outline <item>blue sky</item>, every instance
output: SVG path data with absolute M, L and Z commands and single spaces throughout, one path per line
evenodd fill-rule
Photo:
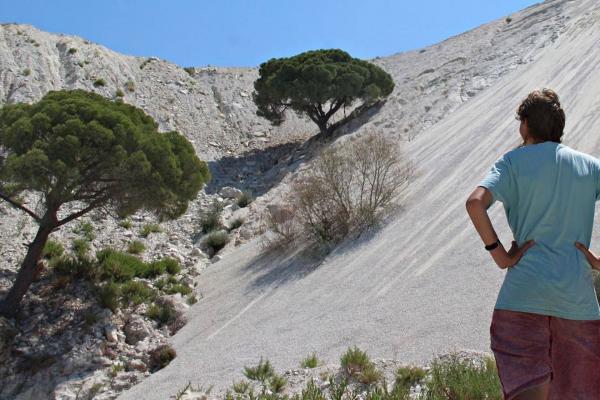
M 291 56 L 310 49 L 340 48 L 359 58 L 366 59 L 418 48 L 435 43 L 537 3 L 524 0 L 440 0 L 436 1 L 374 0 L 229 0 L 0 0 L 0 22 L 29 23 L 45 31 L 77 35 L 125 54 L 140 56 L 156 56 L 183 66 L 227 66 L 254 67 L 271 58 Z

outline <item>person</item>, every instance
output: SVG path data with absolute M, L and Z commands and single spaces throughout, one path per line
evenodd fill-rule
M 556 92 L 545 88 L 530 92 L 518 107 L 516 119 L 520 121 L 519 132 L 524 142 L 499 157 L 465 202 L 468 215 L 497 266 L 506 272 L 494 307 L 490 329 L 490 339 L 504 398 L 508 400 L 551 399 L 600 399 L 600 308 L 594 284 L 592 269 L 600 270 L 600 258 L 589 250 L 596 201 L 600 199 L 600 160 L 562 143 L 565 115 Z M 486 212 L 495 201 L 501 201 L 514 239 L 508 252 L 499 239 Z

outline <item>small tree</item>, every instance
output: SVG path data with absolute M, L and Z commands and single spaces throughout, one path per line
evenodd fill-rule
M 122 102 L 109 100 L 97 94 L 80 90 L 48 92 L 38 103 L 5 105 L 0 111 L 0 198 L 31 216 L 39 225 L 38 231 L 28 250 L 12 288 L 0 304 L 0 315 L 15 316 L 22 298 L 28 289 L 38 269 L 38 261 L 49 235 L 61 226 L 95 209 L 110 214 L 114 209 L 116 218 L 123 218 L 141 209 L 151 211 L 162 221 L 179 217 L 187 210 L 188 202 L 196 197 L 197 193 L 210 178 L 207 165 L 197 157 L 192 144 L 176 131 L 158 133 L 156 122 L 140 109 Z M 24 191 L 38 192 L 42 198 L 43 208 L 40 212 L 29 208 L 18 196 Z M 79 210 L 59 219 L 58 212 L 62 205 L 73 202 Z
M 306 115 L 319 127 L 321 134 L 330 134 L 347 119 L 339 121 L 335 124 L 329 124 L 329 119 L 341 108 L 350 106 L 359 98 L 363 103 L 358 109 L 366 109 L 388 96 L 393 91 L 394 83 L 389 74 L 376 65 L 350 56 L 347 52 L 337 49 L 308 51 L 289 58 L 274 58 L 260 65 L 259 73 L 260 77 L 254 83 L 253 99 L 258 108 L 257 115 L 270 120 L 273 125 L 280 125 L 285 119 L 285 112 L 288 108 L 294 110 L 299 116 Z

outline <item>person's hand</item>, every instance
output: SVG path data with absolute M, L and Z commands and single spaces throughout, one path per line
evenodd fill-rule
M 512 245 L 508 252 L 504 249 L 503 245 L 498 246 L 498 247 L 490 252 L 494 260 L 499 267 L 499 268 L 504 269 L 509 268 L 517 264 L 520 259 L 523 255 L 529 248 L 535 244 L 535 241 L 532 239 L 523 244 L 520 248 L 515 240 L 512 241 Z
M 583 244 L 577 241 L 576 240 L 575 245 L 576 247 L 583 252 L 583 253 L 593 269 L 598 270 L 600 271 L 600 258 L 593 253 Z

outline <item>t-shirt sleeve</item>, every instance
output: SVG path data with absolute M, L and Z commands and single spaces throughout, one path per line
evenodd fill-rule
M 487 188 L 492 194 L 492 200 L 488 208 L 497 200 L 506 205 L 512 203 L 516 190 L 514 178 L 511 168 L 510 161 L 506 154 L 505 154 L 498 158 L 489 170 L 486 176 L 480 181 L 478 185 Z

